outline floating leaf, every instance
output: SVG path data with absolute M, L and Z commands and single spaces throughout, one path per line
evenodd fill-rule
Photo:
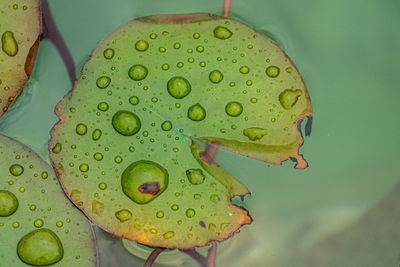
M 85 217 L 66 197 L 61 188 L 51 167 L 41 159 L 33 151 L 12 139 L 0 134 L 0 231 L 1 235 L 0 244 L 0 266 L 25 266 L 29 265 L 46 266 L 57 263 L 57 266 L 96 266 L 96 251 L 90 225 Z
M 243 225 L 251 222 L 247 211 L 230 203 L 232 196 L 248 194 L 248 189 L 212 160 L 219 144 L 232 151 L 272 163 L 278 164 L 290 157 L 298 160 L 297 168 L 304 168 L 307 164 L 297 152 L 303 141 L 297 122 L 312 113 L 310 98 L 299 72 L 283 51 L 273 42 L 258 32 L 237 21 L 207 14 L 184 15 L 160 15 L 141 18 L 127 23 L 106 37 L 94 50 L 73 90 L 57 105 L 56 112 L 61 121 L 52 129 L 49 145 L 52 161 L 61 182 L 72 200 L 98 225 L 111 233 L 152 246 L 187 248 L 206 245 L 212 240 L 223 240 L 230 237 Z M 291 94 L 280 94 L 288 89 L 300 94 L 294 98 Z M 199 141 L 207 141 L 209 145 L 205 152 Z
M 2 0 L 0 3 L 0 38 L 1 36 L 0 49 L 0 118 L 8 108 L 28 80 L 31 74 L 36 57 L 37 50 L 40 40 L 41 23 L 40 4 L 40 0 L 32 0 L 28 1 L 22 0 Z

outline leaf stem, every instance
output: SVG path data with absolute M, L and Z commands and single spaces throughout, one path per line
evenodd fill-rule
M 215 267 L 216 256 L 217 246 L 216 242 L 214 241 L 211 242 L 211 247 L 208 252 L 207 261 L 207 267 Z
M 161 247 L 156 247 L 151 253 L 147 259 L 144 265 L 144 267 L 151 267 L 160 253 L 161 253 L 166 249 Z
M 231 5 L 231 0 L 223 0 L 223 17 L 229 17 Z
M 51 14 L 50 8 L 47 0 L 42 0 L 42 10 L 43 26 L 42 39 L 48 39 L 54 44 L 61 56 L 67 69 L 71 83 L 74 84 L 76 78 L 75 73 L 75 65 L 71 54 L 55 23 Z

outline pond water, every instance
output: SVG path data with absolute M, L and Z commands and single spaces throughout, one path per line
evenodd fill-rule
M 249 188 L 253 195 L 246 197 L 244 204 L 254 220 L 252 224 L 244 226 L 221 250 L 217 258 L 218 266 L 301 266 L 295 263 L 310 256 L 316 245 L 355 223 L 363 214 L 383 200 L 400 180 L 398 168 L 400 143 L 399 105 L 400 95 L 399 85 L 400 35 L 398 30 L 400 25 L 400 2 L 395 0 L 315 1 L 233 0 L 231 17 L 238 19 L 264 32 L 278 42 L 297 65 L 307 84 L 314 108 L 314 114 L 311 137 L 306 137 L 301 152 L 310 165 L 304 170 L 293 169 L 293 162 L 284 162 L 282 166 L 274 166 L 227 152 L 221 151 L 216 160 Z M 72 54 L 77 67 L 77 75 L 94 47 L 105 35 L 124 22 L 145 15 L 167 13 L 182 13 L 205 12 L 221 14 L 222 1 L 162 0 L 145 1 L 129 0 L 68 0 L 51 0 L 50 4 L 54 19 Z M 0 121 L 0 131 L 32 147 L 48 161 L 47 143 L 50 128 L 58 121 L 53 111 L 56 104 L 71 88 L 66 68 L 54 46 L 46 40 L 40 44 L 37 61 L 31 79 L 18 100 Z M 101 258 L 100 266 L 140 266 L 140 260 L 126 253 L 120 239 L 111 237 L 98 229 Z M 164 263 L 198 266 L 187 257 L 175 263 L 164 256 Z M 378 266 L 399 266 L 400 249 L 393 248 L 394 265 L 373 265 Z M 361 252 L 354 249 L 354 257 Z

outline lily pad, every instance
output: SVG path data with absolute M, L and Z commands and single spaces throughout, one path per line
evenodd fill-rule
M 303 142 L 298 126 L 299 121 L 312 114 L 310 98 L 300 74 L 290 59 L 273 41 L 246 25 L 234 20 L 207 14 L 187 14 L 183 15 L 158 15 L 136 19 L 121 26 L 100 42 L 93 52 L 74 88 L 55 108 L 60 121 L 52 130 L 49 148 L 54 168 L 69 197 L 98 225 L 113 234 L 149 245 L 172 248 L 188 248 L 207 245 L 211 240 L 223 240 L 229 238 L 243 225 L 252 222 L 247 211 L 230 203 L 233 196 L 249 194 L 248 189 L 212 160 L 220 144 L 229 150 L 274 164 L 279 164 L 290 157 L 297 160 L 297 168 L 304 168 L 307 164 L 298 151 Z M 209 143 L 206 150 L 201 146 L 202 141 Z
M 40 39 L 41 25 L 40 0 L 32 0 L 28 1 L 22 0 L 2 0 L 0 3 L 0 68 L 0 117 L 4 114 L 28 80 L 32 72 Z
M 63 192 L 54 172 L 51 167 L 29 148 L 12 139 L 0 134 L 0 171 L 1 175 L 0 184 L 0 266 L 48 266 L 52 264 L 59 266 L 96 266 L 97 262 L 95 245 L 89 223 L 86 218 L 69 200 Z

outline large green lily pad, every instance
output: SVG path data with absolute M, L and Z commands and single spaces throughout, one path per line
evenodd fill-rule
M 39 266 L 48 266 L 54 264 L 54 266 L 96 266 L 97 262 L 95 245 L 89 223 L 86 218 L 69 200 L 64 194 L 52 168 L 29 148 L 12 139 L 0 134 L 0 238 L 0 266 L 13 267 L 34 265 Z
M 207 14 L 188 14 L 184 15 L 158 15 L 137 19 L 125 24 L 106 37 L 94 50 L 73 90 L 57 105 L 56 112 L 61 121 L 52 129 L 49 147 L 54 168 L 69 197 L 98 225 L 111 233 L 152 246 L 187 248 L 206 245 L 212 240 L 223 240 L 229 238 L 243 225 L 252 222 L 247 211 L 231 203 L 232 196 L 248 194 L 248 189 L 212 160 L 219 144 L 234 152 L 275 164 L 291 158 L 297 161 L 297 169 L 308 165 L 298 151 L 303 142 L 298 126 L 299 121 L 312 114 L 310 98 L 300 74 L 289 58 L 273 41 L 238 21 Z M 207 152 L 200 144 L 202 140 L 208 142 Z
M 31 74 L 36 57 L 37 49 L 40 41 L 41 23 L 40 0 L 2 0 L 0 3 L 0 91 L 0 117 L 4 114 L 28 80 Z

